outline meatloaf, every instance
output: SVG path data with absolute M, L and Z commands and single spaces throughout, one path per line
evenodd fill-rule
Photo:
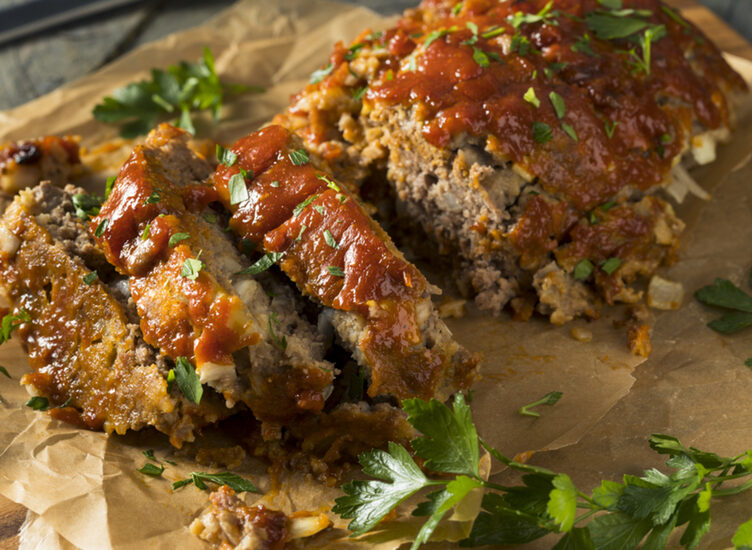
M 480 307 L 496 314 L 508 303 L 524 318 L 535 309 L 561 324 L 579 315 L 597 316 L 601 301 L 635 303 L 643 294 L 634 284 L 674 258 L 683 225 L 662 195 L 683 196 L 688 189 L 704 195 L 685 173 L 688 165 L 713 161 L 716 142 L 727 139 L 734 120 L 731 97 L 747 88 L 704 34 L 659 0 L 628 0 L 613 2 L 554 0 L 485 1 L 425 0 L 417 9 L 407 11 L 394 27 L 382 32 L 365 31 L 348 47 L 338 43 L 329 60 L 275 121 L 294 132 L 342 179 L 394 201 L 403 226 L 426 235 L 434 245 L 432 260 L 442 258 L 453 266 L 458 289 L 474 297 Z
M 454 391 L 468 387 L 475 375 L 478 359 L 456 343 L 431 302 L 431 294 L 438 292 L 413 265 L 406 261 L 388 236 L 344 185 L 335 181 L 309 158 L 299 139 L 280 126 L 270 126 L 236 142 L 214 172 L 213 183 L 221 201 L 233 213 L 228 227 L 267 253 L 259 262 L 267 265 L 276 262 L 302 292 L 324 307 L 322 315 L 330 319 L 339 337 L 365 371 L 369 380 L 368 395 L 373 398 L 386 397 L 400 400 L 411 397 L 446 399 Z
M 33 186 L 42 180 L 49 181 L 56 185 L 61 186 L 69 182 L 72 177 L 81 171 L 82 167 L 80 161 L 78 139 L 71 136 L 62 137 L 54 136 L 46 136 L 38 139 L 7 143 L 0 145 L 0 191 L 8 194 L 12 194 L 22 189 Z
M 239 272 L 248 264 L 219 223 L 219 218 L 209 205 L 215 198 L 214 190 L 206 183 L 211 172 L 210 164 L 187 147 L 189 133 L 165 124 L 150 133 L 144 144 L 137 146 L 122 169 L 98 215 L 92 219 L 90 228 L 111 264 L 128 278 L 146 341 L 174 360 L 182 357 L 194 363 L 201 383 L 206 383 L 224 396 L 229 407 L 239 402 L 246 404 L 260 420 L 268 422 L 289 422 L 299 414 L 323 409 L 335 372 L 332 364 L 323 360 L 324 345 L 314 326 L 298 315 L 288 289 L 277 286 L 264 288 L 259 280 Z
M 219 396 L 210 390 L 198 406 L 187 400 L 176 387 L 168 388 L 167 376 L 174 363 L 144 341 L 133 302 L 130 298 L 127 281 L 109 266 L 103 254 L 96 246 L 83 221 L 77 214 L 73 199 L 84 191 L 67 185 L 64 190 L 44 181 L 34 188 L 21 191 L 0 219 L 0 285 L 3 297 L 2 314 L 11 311 L 25 318 L 18 331 L 23 346 L 27 350 L 32 371 L 21 379 L 31 393 L 47 398 L 52 416 L 86 427 L 120 433 L 152 426 L 167 434 L 174 445 L 193 440 L 196 429 L 231 414 Z

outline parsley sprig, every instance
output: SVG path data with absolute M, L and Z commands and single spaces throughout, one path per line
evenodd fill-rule
M 196 63 L 180 62 L 176 65 L 169 66 L 167 70 L 151 69 L 151 79 L 131 83 L 114 91 L 112 95 L 104 98 L 93 110 L 92 114 L 99 121 L 110 124 L 121 124 L 120 135 L 125 138 L 131 138 L 148 133 L 160 119 L 175 117 L 175 124 L 193 134 L 195 130 L 191 114 L 194 111 L 211 110 L 215 121 L 219 120 L 226 91 L 234 93 L 252 92 L 259 93 L 265 90 L 257 86 L 231 85 L 221 82 L 215 70 L 213 54 L 209 48 L 204 48 L 202 58 Z
M 350 520 L 349 529 L 357 536 L 367 533 L 401 503 L 425 489 L 431 490 L 413 511 L 413 515 L 427 517 L 412 546 L 413 550 L 428 541 L 440 520 L 475 488 L 485 489 L 480 511 L 467 538 L 459 542 L 461 546 L 507 545 L 524 544 L 550 534 L 562 534 L 554 549 L 636 549 L 644 540 L 644 548 L 663 549 L 674 529 L 684 527 L 679 543 L 689 550 L 696 548 L 709 527 L 711 499 L 733 495 L 752 488 L 752 450 L 733 457 L 724 457 L 682 445 L 677 438 L 662 434 L 651 435 L 649 442 L 652 449 L 668 457 L 667 465 L 671 471 L 667 474 L 655 469 L 646 470 L 642 476 L 625 475 L 621 481 L 604 481 L 589 494 L 578 489 L 568 475 L 511 460 L 478 437 L 465 396 L 456 394 L 452 410 L 435 400 L 410 399 L 403 402 L 410 424 L 424 435 L 411 442 L 416 455 L 423 460 L 424 469 L 443 475 L 429 478 L 403 446 L 390 442 L 388 451 L 374 450 L 359 456 L 364 473 L 377 479 L 352 481 L 342 486 L 346 495 L 337 499 L 333 512 Z M 504 486 L 484 480 L 479 473 L 479 453 L 481 444 L 497 460 L 522 474 L 520 485 Z M 732 540 L 737 548 L 752 544 L 752 524 L 751 520 L 741 525 Z
M 707 324 L 710 328 L 722 334 L 732 334 L 752 325 L 752 297 L 727 279 L 717 278 L 713 284 L 703 287 L 695 292 L 696 299 L 706 305 L 722 308 L 728 312 Z M 752 286 L 752 273 L 750 273 L 750 286 Z

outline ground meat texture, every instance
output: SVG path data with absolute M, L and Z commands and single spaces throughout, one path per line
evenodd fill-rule
M 195 363 L 200 379 L 224 395 L 230 407 L 238 402 L 246 403 L 260 420 L 275 423 L 292 421 L 297 415 L 322 410 L 335 372 L 331 364 L 323 360 L 324 348 L 313 327 L 287 306 L 284 297 L 270 296 L 258 281 L 247 275 L 239 274 L 248 264 L 225 231 L 213 219 L 208 205 L 216 199 L 216 192 L 205 183 L 211 171 L 210 164 L 187 148 L 188 133 L 163 124 L 149 135 L 144 145 L 136 147 L 114 184 L 110 195 L 90 225 L 107 257 L 120 273 L 127 275 L 146 341 L 173 359 L 184 357 Z
M 25 188 L 34 186 L 43 180 L 51 181 L 54 185 L 62 186 L 68 182 L 70 178 L 80 172 L 82 168 L 79 157 L 78 138 L 70 137 L 46 136 L 42 138 L 0 145 L 0 190 L 6 193 L 11 194 Z
M 31 319 L 19 327 L 18 334 L 28 354 L 32 372 L 21 379 L 31 393 L 49 398 L 52 416 L 90 428 L 120 433 L 152 426 L 168 435 L 173 445 L 179 446 L 185 441 L 192 441 L 196 430 L 231 413 L 214 392 L 208 392 L 199 406 L 189 402 L 175 388 L 169 393 L 166 379 L 168 367 L 155 350 L 144 341 L 138 326 L 129 321 L 123 301 L 110 292 L 107 284 L 98 278 L 90 279 L 93 243 L 83 223 L 70 215 L 73 211 L 72 196 L 83 191 L 69 186 L 64 190 L 45 183 L 33 189 L 21 191 L 0 220 L 0 284 L 7 299 L 3 312 L 25 310 Z
M 307 85 L 275 121 L 298 134 L 309 148 L 341 176 L 374 187 L 391 187 L 380 195 L 393 197 L 406 225 L 428 236 L 436 251 L 453 263 L 458 286 L 489 311 L 497 313 L 511 300 L 527 311 L 530 295 L 537 296 L 538 309 L 557 323 L 579 315 L 597 315 L 598 302 L 633 301 L 640 296 L 629 284 L 673 259 L 682 225 L 665 202 L 651 195 L 672 182 L 672 168 L 688 153 L 699 163 L 712 161 L 715 140 L 727 138 L 733 117 L 730 97 L 747 88 L 706 36 L 658 0 L 624 1 L 624 9 L 639 8 L 647 25 L 663 25 L 666 34 L 653 41 L 651 67 L 638 69 L 627 52 L 633 44 L 627 39 L 604 40 L 588 25 L 595 10 L 609 10 L 595 0 L 580 2 L 554 0 L 548 12 L 544 0 L 509 2 L 426 0 L 416 10 L 409 10 L 395 26 L 381 33 L 363 32 L 350 48 L 338 43 L 329 60 L 333 69 L 321 82 Z M 621 264 L 614 270 L 603 271 L 600 247 L 605 241 Z M 585 259 L 596 267 L 586 279 L 574 279 L 574 268 Z M 541 14 L 527 23 L 520 16 Z M 569 287 L 576 295 L 571 299 L 564 297 Z
M 346 188 L 311 163 L 299 140 L 279 126 L 270 126 L 237 142 L 232 148 L 237 162 L 219 165 L 212 179 L 220 200 L 233 212 L 229 226 L 242 237 L 262 246 L 270 254 L 279 255 L 279 265 L 301 291 L 332 312 L 330 317 L 336 331 L 358 362 L 366 368 L 370 379 L 368 393 L 371 397 L 386 396 L 402 399 L 415 396 L 447 398 L 451 392 L 468 387 L 475 374 L 478 360 L 456 343 L 433 307 L 429 295 L 435 291 L 416 268 L 404 259 L 391 240 Z

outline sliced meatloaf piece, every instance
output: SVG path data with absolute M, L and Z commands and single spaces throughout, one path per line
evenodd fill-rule
M 303 138 L 306 147 L 330 165 L 336 175 L 375 187 L 377 196 L 394 196 L 402 227 L 421 230 L 434 244 L 434 250 L 454 264 L 457 284 L 483 308 L 496 313 L 509 301 L 520 313 L 536 308 L 558 324 L 579 315 L 597 315 L 599 302 L 635 302 L 642 294 L 629 286 L 639 277 L 651 275 L 657 267 L 672 260 L 683 225 L 669 204 L 655 194 L 666 188 L 677 198 L 696 188 L 680 164 L 705 163 L 714 160 L 716 141 L 727 139 L 734 120 L 731 97 L 747 88 L 706 35 L 658 0 L 623 0 L 620 9 L 598 0 L 522 0 L 511 2 L 425 0 L 416 10 L 408 10 L 395 26 L 383 32 L 364 31 L 348 48 L 338 43 L 327 65 L 275 120 Z
M 263 287 L 259 281 L 248 275 L 238 274 L 248 263 L 218 222 L 209 204 L 216 199 L 216 192 L 206 183 L 213 167 L 187 147 L 188 133 L 167 125 L 163 125 L 149 134 L 144 144 L 137 147 L 122 169 L 98 215 L 92 219 L 90 227 L 109 260 L 119 272 L 128 276 L 132 295 L 139 315 L 145 340 L 173 359 L 184 357 L 195 364 L 200 380 L 219 391 L 231 406 L 238 402 L 248 405 L 256 417 L 265 422 L 288 422 L 300 413 L 322 410 L 334 376 L 333 365 L 323 360 L 324 346 L 314 327 L 294 310 L 290 289 Z
M 370 217 L 352 194 L 310 161 L 299 139 L 280 126 L 271 126 L 237 141 L 223 157 L 213 176 L 213 183 L 223 204 L 233 213 L 229 225 L 239 235 L 265 250 L 266 255 L 259 260 L 258 269 L 277 263 L 302 292 L 324 307 L 323 316 L 330 320 L 341 340 L 365 369 L 370 380 L 368 396 L 400 398 L 416 397 L 444 399 L 458 389 L 467 388 L 475 376 L 478 359 L 456 343 L 433 307 L 430 297 L 436 291 L 416 268 L 404 259 L 387 234 Z
M 36 187 L 21 191 L 0 220 L 0 284 L 4 297 L 2 309 L 26 318 L 18 331 L 22 344 L 28 352 L 32 372 L 21 379 L 31 393 L 48 398 L 53 416 L 88 427 L 121 433 L 150 425 L 167 434 L 176 447 L 193 439 L 196 430 L 229 414 L 220 397 L 209 390 L 199 406 L 190 402 L 174 387 L 170 390 L 166 379 L 173 363 L 145 342 L 138 325 L 126 282 L 109 267 L 103 255 L 96 247 L 83 222 L 76 214 L 73 197 L 84 192 L 69 185 L 62 190 L 47 181 Z
M 51 136 L 36 139 L 0 144 L 0 191 L 11 195 L 21 189 L 33 186 L 43 180 L 51 181 L 54 185 L 63 186 L 68 182 L 72 176 L 81 171 L 78 139 L 70 136 L 63 137 Z

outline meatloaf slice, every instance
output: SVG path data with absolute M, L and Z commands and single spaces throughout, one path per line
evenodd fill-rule
M 280 126 L 271 126 L 237 141 L 217 168 L 213 178 L 214 185 L 222 202 L 232 213 L 230 227 L 244 238 L 265 249 L 267 253 L 259 262 L 267 267 L 276 261 L 300 290 L 325 308 L 324 316 L 330 318 L 340 338 L 366 371 L 370 381 L 367 395 L 402 399 L 416 396 L 446 398 L 454 391 L 468 387 L 476 372 L 478 359 L 456 343 L 433 307 L 430 296 L 437 291 L 414 266 L 407 262 L 388 236 L 347 189 L 311 163 L 299 139 Z
M 237 274 L 249 263 L 237 250 L 229 235 L 218 224 L 215 213 L 208 205 L 216 199 L 216 192 L 205 183 L 212 170 L 210 163 L 188 149 L 188 133 L 165 124 L 150 133 L 144 144 L 137 147 L 122 169 L 99 213 L 91 222 L 91 228 L 109 260 L 119 272 L 129 276 L 131 292 L 139 314 L 145 340 L 173 359 L 184 357 L 195 363 L 200 380 L 223 394 L 229 407 L 238 402 L 246 403 L 260 420 L 268 422 L 287 422 L 302 413 L 322 410 L 334 375 L 333 365 L 323 360 L 324 346 L 315 329 L 290 306 L 293 301 L 288 290 L 264 288 L 259 281 L 247 275 Z
M 600 300 L 633 302 L 641 296 L 630 284 L 672 260 L 682 226 L 668 203 L 654 195 L 665 189 L 679 197 L 692 187 L 679 163 L 707 163 L 715 158 L 715 143 L 728 138 L 734 118 L 731 98 L 747 88 L 706 36 L 660 0 L 625 0 L 617 7 L 594 0 L 520 0 L 513 2 L 426 0 L 416 9 L 407 11 L 394 27 L 382 32 L 365 31 L 348 47 L 338 43 L 326 66 L 275 120 L 303 138 L 306 147 L 330 165 L 337 175 L 375 186 L 378 196 L 394 197 L 403 227 L 414 234 L 418 228 L 453 265 L 460 289 L 475 297 L 480 307 L 496 313 L 509 301 L 521 312 L 536 307 L 558 324 L 581 314 L 596 316 Z
M 83 222 L 76 216 L 72 198 L 83 191 L 68 185 L 64 190 L 45 182 L 36 187 L 21 191 L 0 220 L 0 283 L 5 298 L 2 310 L 28 314 L 28 320 L 19 326 L 19 337 L 28 353 L 32 371 L 21 379 L 31 393 L 48 398 L 53 416 L 88 427 L 121 433 L 151 426 L 167 434 L 176 447 L 193 439 L 196 430 L 229 414 L 221 399 L 211 391 L 198 406 L 186 400 L 175 386 L 170 392 L 166 379 L 172 364 L 144 341 L 122 279 L 112 270 L 96 247 Z
M 33 186 L 44 180 L 51 181 L 54 185 L 63 186 L 68 182 L 72 176 L 81 170 L 78 139 L 70 136 L 63 137 L 51 136 L 47 136 L 37 139 L 7 143 L 0 145 L 0 191 L 11 195 L 21 189 Z

